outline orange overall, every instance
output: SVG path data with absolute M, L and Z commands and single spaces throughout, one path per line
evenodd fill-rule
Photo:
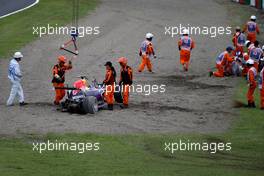
M 138 71 L 141 72 L 144 70 L 144 69 L 146 65 L 148 69 L 151 73 L 152 71 L 152 64 L 150 58 L 152 55 L 156 55 L 155 54 L 154 50 L 153 45 L 150 41 L 146 40 L 143 42 L 142 42 L 140 50 L 140 53 L 139 53 L 142 58 L 142 61 L 140 65 L 139 66 Z
M 64 86 L 65 78 L 65 74 L 66 70 L 68 70 L 72 69 L 72 66 L 70 65 L 65 64 L 64 66 L 61 66 L 58 64 L 53 67 L 53 78 L 52 82 L 55 89 L 55 98 L 54 102 L 55 104 L 59 104 L 62 99 L 63 99 L 65 95 L 65 91 L 64 89 L 60 89 L 58 88 L 63 88 Z M 56 78 L 55 75 L 58 75 L 59 77 L 60 78 Z
M 121 69 L 120 79 L 120 83 L 123 83 L 123 90 L 122 88 L 123 94 L 123 104 L 126 106 L 128 106 L 129 100 L 129 96 L 130 86 L 132 85 L 133 79 L 133 71 L 131 67 L 127 66 L 123 67 Z
M 250 53 L 250 57 L 253 61 L 254 59 L 254 66 L 256 69 L 257 71 L 258 69 L 258 67 L 260 58 L 262 58 L 263 54 L 263 50 L 261 48 L 255 47 L 251 49 Z
M 188 70 L 190 59 L 191 54 L 191 50 L 194 49 L 195 45 L 194 41 L 190 38 L 192 37 L 186 36 L 182 36 L 179 41 L 178 44 L 178 45 L 180 52 L 180 63 L 184 66 L 185 70 Z
M 235 48 L 235 52 L 240 52 L 241 54 L 242 55 L 244 51 L 245 41 L 246 43 L 246 37 L 243 33 L 239 32 L 238 32 L 234 34 L 233 39 L 233 41 L 232 39 Z
M 247 78 L 249 86 L 249 88 L 247 94 L 247 98 L 249 103 L 254 103 L 254 92 L 257 86 L 257 82 L 256 79 L 257 75 L 257 71 L 255 67 L 251 67 L 248 72 Z
M 230 53 L 230 54 L 226 51 L 225 51 L 221 53 L 218 57 L 216 61 L 216 67 L 218 70 L 218 71 L 213 73 L 214 76 L 217 77 L 224 77 L 225 70 L 227 72 L 229 72 L 231 68 L 231 64 L 233 61 L 234 57 L 233 53 Z
M 115 78 L 112 70 L 111 69 L 107 69 L 105 77 L 104 84 L 106 84 L 106 91 L 105 95 L 106 101 L 108 105 L 113 105 L 114 103 L 114 99 L 115 83 Z
M 257 40 L 256 37 L 258 33 L 259 35 L 260 31 L 260 30 L 257 23 L 253 21 L 249 21 L 245 26 L 243 31 L 247 33 L 248 35 L 247 34 L 247 39 L 253 43 Z
M 216 77 L 224 77 L 224 69 L 222 65 L 223 58 L 224 58 L 227 52 L 225 51 L 223 52 L 217 57 L 216 62 L 216 67 L 217 71 L 212 73 L 214 74 L 213 75 Z

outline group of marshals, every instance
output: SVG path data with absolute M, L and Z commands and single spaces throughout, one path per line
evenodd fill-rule
M 19 63 L 23 57 L 23 56 L 20 52 L 16 52 L 10 62 L 9 69 L 8 77 L 12 85 L 10 96 L 7 102 L 7 106 L 12 106 L 15 98 L 18 97 L 21 106 L 28 104 L 24 102 L 24 95 L 22 87 L 20 83 L 22 78 L 22 74 L 20 68 Z M 65 78 L 65 73 L 73 68 L 71 60 L 67 62 L 67 58 L 64 56 L 59 56 L 57 64 L 53 66 L 52 73 L 52 82 L 55 92 L 54 104 L 59 106 L 66 93 L 64 88 Z M 121 105 L 121 108 L 128 108 L 129 102 L 129 95 L 130 87 L 133 81 L 133 71 L 131 67 L 127 65 L 128 59 L 124 57 L 118 59 L 121 68 L 120 71 L 120 77 L 118 83 L 122 89 L 123 97 L 123 105 Z M 151 59 L 156 57 L 152 41 L 154 36 L 152 33 L 147 33 L 144 40 L 141 44 L 139 51 L 139 54 L 142 59 L 140 64 L 138 68 L 138 72 L 142 72 L 146 66 L 149 72 L 153 73 Z M 109 110 L 113 110 L 115 85 L 116 85 L 116 79 L 117 73 L 113 66 L 112 62 L 108 61 L 105 65 L 106 69 L 105 79 L 103 82 L 106 86 L 105 97 L 105 101 L 107 102 Z M 194 43 L 193 39 L 189 35 L 188 30 L 184 30 L 178 42 L 178 46 L 180 53 L 180 62 L 182 65 L 184 71 L 188 71 L 190 59 L 191 52 L 194 47 Z

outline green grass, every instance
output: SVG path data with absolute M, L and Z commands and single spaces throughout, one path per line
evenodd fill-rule
M 263 149 L 264 143 L 264 135 L 263 131 L 264 127 L 263 113 L 258 110 L 254 111 L 246 109 L 241 109 L 240 118 L 236 119 L 237 123 L 233 129 L 225 134 L 215 135 L 180 134 L 176 135 L 117 135 L 113 136 L 109 135 L 81 134 L 68 134 L 62 135 L 50 134 L 44 137 L 38 136 L 26 136 L 16 139 L 2 138 L 0 144 L 0 173 L 3 175 L 17 175 L 24 176 L 36 175 L 77 176 L 81 175 L 114 176 L 126 176 L 130 175 L 149 176 L 158 176 L 162 175 L 167 176 L 171 175 L 198 176 L 210 176 L 214 175 L 225 176 L 262 176 L 264 173 L 264 153 Z M 100 151 L 85 152 L 83 155 L 76 152 L 69 152 L 47 151 L 40 154 L 36 151 L 32 151 L 32 140 L 47 141 L 48 139 L 52 141 L 57 140 L 61 142 L 100 142 Z M 190 140 L 192 142 L 232 142 L 232 150 L 211 154 L 207 152 L 196 151 L 180 152 L 171 153 L 164 151 L 164 142 L 178 142 L 181 138 L 184 141 Z M 242 99 L 243 94 L 238 94 L 238 99 Z
M 257 109 L 254 110 L 245 108 L 237 109 L 237 118 L 235 118 L 232 129 L 223 134 L 213 134 L 203 135 L 195 134 L 139 135 L 117 135 L 113 136 L 109 135 L 81 134 L 66 134 L 62 135 L 54 134 L 50 134 L 46 136 L 39 136 L 29 135 L 18 138 L 12 138 L 2 137 L 0 140 L 0 175 L 13 176 L 48 176 L 77 176 L 81 175 L 112 176 L 178 176 L 264 176 L 264 112 Z M 87 152 L 83 154 L 78 154 L 75 152 L 45 152 L 40 154 L 32 150 L 32 140 L 47 141 L 48 139 L 53 141 L 82 142 L 100 142 L 100 151 Z M 164 142 L 176 142 L 180 139 L 195 142 L 232 142 L 232 151 L 228 151 L 211 154 L 208 152 L 194 151 L 169 153 L 164 151 Z M 245 81 L 241 79 L 235 99 L 246 103 L 246 98 L 245 96 L 247 89 Z M 230 8 L 237 7 L 232 12 L 237 14 L 252 13 L 251 11 L 247 12 L 245 6 L 240 7 L 230 3 L 226 3 Z M 7 19 L 5 22 L 12 26 L 19 26 L 15 22 L 15 15 L 12 19 Z M 249 15 L 242 15 L 241 19 L 237 18 L 235 24 L 241 24 Z M 24 39 L 18 47 L 19 48 L 26 43 Z M 256 101 L 259 102 L 258 90 L 256 93 Z M 45 9 L 45 3 L 50 1 L 46 1 L 41 5 Z M 31 36 L 27 36 L 28 41 L 32 40 Z M 27 22 L 26 26 L 31 26 L 31 22 Z M 23 12 L 24 16 L 31 11 Z M 10 53 L 12 47 L 7 47 Z M 60 16 L 59 12 L 57 18 L 64 18 Z M 6 50 L 0 47 L 1 52 Z M 14 37 L 12 41 L 16 44 Z M 18 29 L 13 29 L 17 33 Z M 22 41 L 20 36 L 18 41 Z M 65 23 L 68 18 L 65 17 Z M 13 21 L 12 25 L 9 20 Z M 27 32 L 31 32 L 30 28 Z M 5 45 L 1 42 L 1 46 Z M 63 5 L 68 7 L 68 4 Z M 33 12 L 38 14 L 38 11 Z M 54 23 L 58 22 L 55 19 Z M 3 30 L 1 26 L 0 30 Z
M 6 57 L 35 39 L 39 36 L 33 34 L 33 26 L 47 26 L 47 24 L 54 25 L 58 24 L 58 26 L 69 23 L 71 23 L 72 17 L 72 0 L 41 0 L 39 4 L 29 9 L 16 14 L 5 18 L 0 20 L 0 58 Z M 95 8 L 98 3 L 98 0 L 80 0 L 80 17 L 85 15 Z

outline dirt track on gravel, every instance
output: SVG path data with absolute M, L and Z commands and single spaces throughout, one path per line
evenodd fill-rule
M 80 50 L 80 56 L 73 61 L 74 69 L 67 74 L 67 82 L 72 83 L 79 74 L 89 74 L 89 76 L 96 76 L 99 81 L 103 79 L 105 71 L 103 64 L 107 61 L 120 56 L 125 56 L 129 58 L 129 63 L 134 69 L 135 84 L 166 84 L 166 92 L 162 94 L 153 94 L 146 96 L 139 94 L 132 94 L 130 99 L 131 103 L 130 109 L 122 110 L 116 106 L 114 112 L 102 111 L 95 115 L 75 115 L 57 112 L 55 107 L 50 103 L 54 100 L 51 81 L 51 69 L 60 53 L 57 48 L 69 36 L 47 36 L 26 46 L 22 51 L 25 57 L 21 64 L 24 74 L 23 82 L 26 99 L 31 105 L 22 108 L 18 106 L 7 108 L 5 102 L 9 94 L 10 84 L 6 77 L 7 67 L 9 60 L 5 59 L 0 60 L 0 93 L 0 135 L 8 135 L 56 132 L 60 133 L 69 132 L 89 132 L 117 134 L 136 133 L 159 133 L 192 132 L 207 133 L 224 131 L 229 127 L 233 114 L 231 106 L 231 98 L 235 83 L 233 79 L 222 79 L 208 78 L 208 68 L 214 65 L 215 56 L 230 42 L 230 35 L 213 39 L 208 36 L 193 36 L 197 46 L 192 55 L 192 61 L 189 73 L 180 72 L 179 55 L 177 50 L 176 39 L 164 35 L 164 27 L 168 25 L 175 26 L 180 23 L 202 26 L 227 26 L 228 20 L 226 8 L 212 0 L 207 0 L 205 5 L 205 0 L 187 0 L 183 1 L 179 0 L 104 0 L 95 12 L 79 22 L 85 26 L 93 25 L 102 27 L 100 35 L 79 39 Z M 155 74 L 144 73 L 140 74 L 135 72 L 140 60 L 138 56 L 138 49 L 147 31 L 155 34 L 154 44 L 157 49 L 158 59 L 153 61 Z M 118 63 L 114 64 L 118 69 Z

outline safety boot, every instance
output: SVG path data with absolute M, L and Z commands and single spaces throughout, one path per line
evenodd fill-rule
M 53 104 L 57 106 L 60 105 L 60 103 L 56 101 L 52 102 L 55 103 Z
M 124 104 L 120 105 L 120 108 L 123 109 L 127 109 L 128 107 L 128 105 Z
M 108 106 L 108 110 L 113 111 L 113 104 L 109 104 Z
M 251 108 L 252 107 L 252 103 L 249 101 L 248 100 L 248 105 L 246 105 L 247 108 Z
M 22 102 L 21 101 L 20 106 L 24 106 L 28 105 L 28 103 Z
M 255 108 L 256 108 L 255 102 L 252 102 L 252 106 L 250 107 Z

